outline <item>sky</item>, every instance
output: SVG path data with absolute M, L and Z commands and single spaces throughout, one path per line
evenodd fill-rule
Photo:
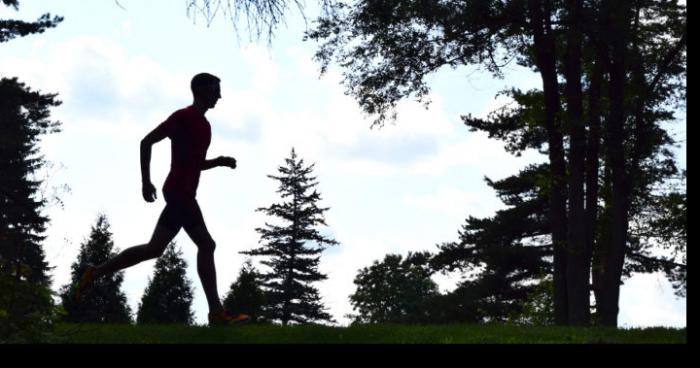
M 356 272 L 391 253 L 405 255 L 410 251 L 436 251 L 436 244 L 458 240 L 458 231 L 468 216 L 485 217 L 504 207 L 484 181 L 485 176 L 496 180 L 512 175 L 529 164 L 547 161 L 539 152 L 527 152 L 520 158 L 506 153 L 501 143 L 464 127 L 460 115 L 482 116 L 509 101 L 496 93 L 507 88 L 541 88 L 540 77 L 528 70 L 510 65 L 503 80 L 475 68 L 443 69 L 429 77 L 432 103 L 428 110 L 412 100 L 399 103 L 397 123 L 371 130 L 371 118 L 364 115 L 354 100 L 344 94 L 340 70 L 334 65 L 322 77 L 313 58 L 315 43 L 302 41 L 305 22 L 293 11 L 273 42 L 249 42 L 246 34 L 237 37 L 230 22 L 221 16 L 208 26 L 202 17 L 187 16 L 185 2 L 120 0 L 123 10 L 111 0 L 21 1 L 19 11 L 0 6 L 0 18 L 32 20 L 47 12 L 66 17 L 57 28 L 0 45 L 0 77 L 17 77 L 35 89 L 58 94 L 63 104 L 53 110 L 53 117 L 62 122 L 62 132 L 44 137 L 41 150 L 51 165 L 44 170 L 46 194 L 56 190 L 63 203 L 50 205 L 45 212 L 52 219 L 44 246 L 56 290 L 70 281 L 70 268 L 99 213 L 107 214 L 116 248 L 120 250 L 148 241 L 164 204 L 160 190 L 169 168 L 170 148 L 166 140 L 153 147 L 151 177 L 159 192 L 159 199 L 150 205 L 142 199 L 140 186 L 139 141 L 176 110 L 191 104 L 189 81 L 193 75 L 206 71 L 222 78 L 222 101 L 207 114 L 214 136 L 207 157 L 232 156 L 238 160 L 238 169 L 219 168 L 203 172 L 197 197 L 210 232 L 217 243 L 216 258 L 219 294 L 223 296 L 236 278 L 246 258 L 238 252 L 257 248 L 259 237 L 254 228 L 263 226 L 266 218 L 254 209 L 278 202 L 276 181 L 270 179 L 293 148 L 306 163 L 314 163 L 322 199 L 319 205 L 329 207 L 323 232 L 341 243 L 323 253 L 319 269 L 329 279 L 317 285 L 325 305 L 340 325 L 348 324 Z M 635 275 L 622 286 L 619 322 L 621 327 L 686 326 L 686 298 L 677 298 L 662 274 Z M 195 290 L 193 307 L 196 323 L 206 323 L 207 304 L 196 273 L 196 247 L 182 230 L 175 240 L 183 252 Z M 125 271 L 123 289 L 135 313 L 156 261 L 147 261 Z M 676 150 L 681 168 L 686 166 L 684 120 L 669 126 L 683 144 Z M 459 274 L 434 276 L 442 291 L 452 290 L 460 279 Z M 309 1 L 309 20 L 316 14 Z

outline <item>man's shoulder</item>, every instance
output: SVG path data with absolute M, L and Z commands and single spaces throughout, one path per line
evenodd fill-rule
M 178 109 L 179 110 L 174 111 L 171 116 L 183 117 L 191 115 L 191 107 L 189 106 Z
M 187 120 L 192 118 L 191 110 L 190 107 L 185 107 L 175 111 L 171 114 L 167 120 L 172 123 L 175 123 L 180 121 Z

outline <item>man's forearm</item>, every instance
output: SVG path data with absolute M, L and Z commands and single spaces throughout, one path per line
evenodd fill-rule
M 142 142 L 140 148 L 141 173 L 142 177 L 142 183 L 151 183 L 150 174 L 151 147 L 152 145 Z
M 217 158 L 209 160 L 205 160 L 202 165 L 201 170 L 202 171 L 208 170 L 216 167 L 220 166 L 219 162 L 219 158 L 217 156 Z

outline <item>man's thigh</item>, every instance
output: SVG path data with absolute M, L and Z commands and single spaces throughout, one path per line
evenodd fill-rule
M 197 202 L 193 201 L 192 203 L 188 203 L 184 211 L 185 215 L 183 217 L 183 227 L 188 235 L 199 248 L 207 248 L 214 247 L 214 241 L 206 225 L 201 211 Z

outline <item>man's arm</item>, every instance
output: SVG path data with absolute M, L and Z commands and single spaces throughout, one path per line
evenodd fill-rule
M 142 192 L 144 199 L 148 202 L 154 202 L 157 197 L 155 188 L 151 181 L 150 174 L 150 165 L 152 149 L 153 145 L 167 137 L 164 125 L 160 125 L 143 138 L 140 145 L 140 158 L 142 182 Z
M 202 166 L 201 170 L 203 171 L 211 169 L 217 167 L 222 167 L 220 166 L 229 167 L 235 169 L 237 164 L 235 158 L 225 156 L 221 156 L 211 160 L 205 160 Z
M 202 163 L 201 171 L 203 171 L 211 169 L 220 166 L 220 161 L 221 157 L 217 157 L 217 158 L 209 160 L 205 160 L 203 164 Z

